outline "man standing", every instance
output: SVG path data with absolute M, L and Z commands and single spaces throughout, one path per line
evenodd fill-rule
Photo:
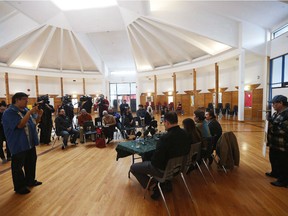
M 127 103 L 125 99 L 124 99 L 122 104 L 121 104 L 119 108 L 120 108 L 120 113 L 121 117 L 125 114 L 125 110 L 128 109 L 129 105 Z
M 156 149 L 150 161 L 144 161 L 139 163 L 135 163 L 131 165 L 130 169 L 131 173 L 135 176 L 143 188 L 146 188 L 147 184 L 149 180 L 149 175 L 157 176 L 162 177 L 167 164 L 169 159 L 181 156 L 187 155 L 190 150 L 190 146 L 189 139 L 187 134 L 184 130 L 179 127 L 178 122 L 178 118 L 176 112 L 167 112 L 164 117 L 164 122 L 165 130 L 167 130 L 166 134 L 162 135 L 157 143 Z M 156 200 L 160 195 L 160 192 L 156 186 L 154 192 L 151 197 Z M 172 189 L 171 184 L 170 189 Z
M 49 104 L 49 100 L 45 100 L 47 101 L 42 101 L 42 103 L 40 106 L 43 111 L 43 114 L 39 126 L 41 130 L 40 135 L 40 143 L 47 144 L 48 144 L 51 142 L 50 137 L 51 139 L 52 126 L 53 128 L 52 113 L 56 112 L 53 106 Z M 47 98 L 49 98 L 48 96 L 47 94 Z
M 63 142 L 62 149 L 64 149 L 67 147 L 68 139 L 69 135 L 71 135 L 71 140 L 70 138 L 71 143 L 75 145 L 79 143 L 76 142 L 76 140 L 79 136 L 79 131 L 73 128 L 72 122 L 70 120 L 66 115 L 64 109 L 60 109 L 58 116 L 55 120 L 56 132 L 56 133 L 59 137 L 60 134 L 63 138 Z
M 34 106 L 30 111 L 27 107 L 28 99 L 28 95 L 22 92 L 17 92 L 12 98 L 12 105 L 4 112 L 2 120 L 4 126 L 4 130 L 9 148 L 11 152 L 12 158 L 11 166 L 12 176 L 14 187 L 14 191 L 19 194 L 26 194 L 31 191 L 26 186 L 31 187 L 40 185 L 43 183 L 35 180 L 36 166 L 37 157 L 36 150 L 35 146 L 39 144 L 36 128 L 36 124 L 40 121 L 43 111 L 44 110 L 39 110 L 38 106 Z M 23 173 L 23 166 L 25 171 Z
M 272 167 L 272 171 L 265 173 L 267 176 L 277 178 L 277 181 L 271 182 L 272 185 L 280 187 L 288 187 L 288 106 L 287 97 L 280 95 L 275 95 L 271 101 L 273 108 L 275 111 L 271 117 L 268 116 L 267 120 L 269 121 L 268 127 L 267 144 L 270 147 L 269 152 L 269 159 Z

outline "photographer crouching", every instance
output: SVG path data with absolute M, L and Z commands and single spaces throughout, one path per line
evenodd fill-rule
M 40 144 L 46 144 L 48 145 L 51 141 L 51 135 L 53 124 L 52 117 L 52 113 L 56 112 L 53 106 L 48 103 L 50 103 L 48 95 L 44 95 L 37 98 L 37 101 L 39 105 L 39 109 L 41 109 L 43 110 L 43 114 L 42 115 L 41 120 L 38 126 L 40 129 Z

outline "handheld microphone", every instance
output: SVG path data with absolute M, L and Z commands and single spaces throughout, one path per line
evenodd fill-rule
M 140 137 L 141 137 L 142 134 L 139 130 L 135 135 L 135 136 L 134 140 Z

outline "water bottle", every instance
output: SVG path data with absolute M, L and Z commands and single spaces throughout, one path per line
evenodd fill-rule
M 140 138 L 136 138 L 135 142 L 136 142 L 135 146 L 136 148 L 140 148 Z

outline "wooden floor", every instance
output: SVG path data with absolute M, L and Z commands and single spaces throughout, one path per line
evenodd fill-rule
M 134 216 L 143 215 L 156 216 L 167 214 L 162 200 L 154 201 L 148 196 L 143 200 L 143 190 L 132 175 L 130 180 L 127 175 L 131 162 L 131 157 L 122 158 L 117 161 L 115 148 L 118 141 L 114 141 L 106 148 L 102 149 L 96 148 L 92 142 L 75 146 L 70 146 L 62 151 L 58 140 L 53 150 L 50 146 L 38 146 L 37 179 L 43 181 L 43 185 L 33 188 L 30 194 L 24 195 L 18 195 L 14 193 L 11 176 L 10 164 L 0 164 L 0 216 L 19 215 L 39 216 L 52 215 L 67 215 L 120 216 L 129 215 Z M 227 174 L 222 171 L 218 171 L 214 163 L 211 167 L 216 183 L 212 181 L 207 172 L 204 173 L 209 184 L 206 185 L 199 171 L 194 171 L 185 177 L 194 198 L 194 205 L 189 197 L 180 178 L 176 178 L 173 182 L 173 192 L 165 194 L 172 215 L 232 216 L 283 216 L 288 215 L 288 189 L 274 187 L 269 183 L 273 180 L 263 174 L 270 169 L 268 155 L 263 158 L 262 149 L 264 137 L 264 122 L 240 122 L 221 119 L 221 123 L 224 131 L 233 131 L 238 139 L 241 157 L 240 166 Z

